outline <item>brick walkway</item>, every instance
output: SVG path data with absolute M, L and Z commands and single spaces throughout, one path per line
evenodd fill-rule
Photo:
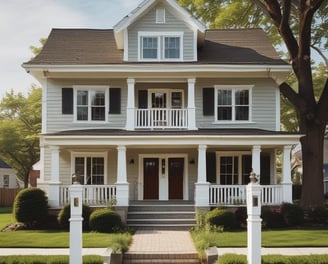
M 132 243 L 127 253 L 197 253 L 190 235 L 189 231 L 181 231 L 151 230 L 137 230 L 133 237 Z

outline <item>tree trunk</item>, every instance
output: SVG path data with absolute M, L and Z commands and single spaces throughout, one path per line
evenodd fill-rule
M 302 152 L 303 173 L 302 180 L 302 188 L 301 205 L 305 207 L 311 207 L 322 206 L 324 202 L 323 169 L 323 151 L 324 139 L 325 125 L 312 124 L 306 123 L 306 120 L 299 120 L 304 124 L 300 124 L 306 131 L 306 135 L 301 138 Z
M 26 173 L 25 171 L 24 180 L 24 188 L 28 188 L 29 184 L 29 173 L 30 173 L 28 170 Z

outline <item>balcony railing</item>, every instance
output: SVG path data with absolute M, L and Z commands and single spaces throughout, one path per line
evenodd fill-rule
M 157 108 L 155 109 L 136 109 L 136 119 L 135 117 L 136 123 L 136 128 L 150 129 L 159 128 L 174 128 L 172 129 L 180 128 L 184 128 L 184 129 L 188 128 L 188 109 L 171 109 Z
M 83 185 L 83 190 L 82 197 L 83 203 L 92 206 L 104 206 L 108 205 L 112 201 L 110 200 L 116 199 L 116 186 L 114 185 Z M 60 205 L 63 206 L 66 204 L 70 202 L 69 190 L 69 186 L 62 185 L 59 190 L 60 192 L 59 199 L 60 197 Z
M 209 196 L 209 205 L 216 205 L 214 206 L 221 205 L 246 205 L 246 185 L 210 185 Z M 282 187 L 279 185 L 261 185 L 262 189 L 262 193 L 261 198 L 262 205 L 278 205 L 282 203 Z

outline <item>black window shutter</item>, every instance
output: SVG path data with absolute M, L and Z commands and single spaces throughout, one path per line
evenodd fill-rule
M 62 114 L 73 114 L 73 88 L 62 88 Z
M 148 95 L 147 90 L 139 90 L 138 93 L 138 108 L 141 109 L 147 109 L 148 107 Z
M 110 88 L 109 91 L 109 114 L 121 114 L 121 88 Z
M 214 114 L 214 88 L 203 88 L 203 115 L 206 116 L 213 116 Z

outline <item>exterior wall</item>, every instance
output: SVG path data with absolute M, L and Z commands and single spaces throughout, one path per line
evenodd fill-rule
M 260 79 L 254 82 L 254 79 L 228 80 L 230 79 L 197 79 L 196 82 L 195 101 L 196 107 L 196 126 L 199 128 L 255 128 L 276 131 L 276 89 L 278 89 L 274 81 L 270 79 Z M 239 123 L 235 122 L 230 124 L 226 123 L 222 124 L 214 124 L 215 116 L 204 116 L 202 111 L 203 107 L 202 88 L 209 87 L 214 87 L 214 85 L 254 85 L 252 92 L 252 121 L 248 123 Z
M 4 188 L 4 176 L 7 175 L 9 176 L 9 186 L 5 188 L 16 188 L 20 187 L 19 184 L 16 179 L 16 173 L 15 169 L 9 168 L 0 168 L 0 188 Z
M 128 50 L 129 48 L 128 57 L 128 61 L 138 61 L 138 31 L 160 32 L 184 32 L 183 40 L 184 48 L 183 61 L 189 61 L 194 60 L 194 32 L 187 26 L 185 22 L 179 20 L 173 15 L 172 15 L 168 9 L 165 9 L 166 17 L 166 23 L 162 24 L 156 24 L 156 7 L 139 20 L 133 24 L 128 28 Z M 160 5 L 156 6 L 159 7 Z
M 124 80 L 78 80 L 71 79 L 69 80 L 53 80 L 49 79 L 47 83 L 47 133 L 51 133 L 66 130 L 86 129 L 95 128 L 95 124 L 91 122 L 85 123 L 74 122 L 74 115 L 62 114 L 62 88 L 73 88 L 74 85 L 106 85 L 117 88 L 121 88 L 121 114 L 110 114 L 108 120 L 110 121 L 107 123 L 97 123 L 96 126 L 98 128 L 112 128 L 112 129 L 125 127 L 126 112 L 127 96 L 127 88 L 126 79 Z

